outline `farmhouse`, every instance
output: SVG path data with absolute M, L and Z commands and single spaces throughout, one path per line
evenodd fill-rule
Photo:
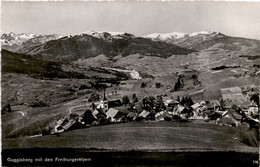
M 233 87 L 221 89 L 221 91 L 222 97 L 224 101 L 229 101 L 242 103 L 245 99 L 244 94 L 243 96 L 242 91 L 240 87 L 236 86 L 237 87 Z
M 251 104 L 251 101 L 247 100 L 248 101 L 245 101 L 241 104 L 240 105 L 241 110 L 247 114 L 248 114 L 249 105 Z

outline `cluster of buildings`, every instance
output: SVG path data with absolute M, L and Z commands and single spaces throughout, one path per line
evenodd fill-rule
M 217 124 L 233 126 L 239 126 L 244 121 L 249 121 L 258 124 L 259 122 L 259 109 L 256 103 L 249 101 L 244 101 L 238 108 L 232 107 L 225 108 L 218 100 L 206 101 L 202 101 L 194 103 L 190 97 L 184 97 L 181 99 L 173 99 L 159 95 L 155 97 L 146 97 L 141 100 L 127 104 L 122 104 L 121 100 L 118 99 L 109 101 L 106 97 L 104 91 L 104 94 L 98 105 L 93 104 L 87 109 L 83 115 L 78 115 L 73 113 L 68 117 L 64 117 L 57 122 L 51 133 L 59 133 L 70 130 L 88 127 L 94 125 L 101 125 L 113 123 L 126 122 L 149 121 L 169 121 L 198 120 L 198 119 L 206 121 L 214 120 Z M 234 89 L 239 97 L 240 95 L 237 89 Z M 223 97 L 229 97 L 228 95 Z

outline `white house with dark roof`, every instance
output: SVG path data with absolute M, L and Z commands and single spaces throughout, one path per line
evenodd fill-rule
M 256 103 L 252 102 L 251 102 L 248 108 L 248 115 L 257 115 L 259 111 L 258 112 L 258 107 Z

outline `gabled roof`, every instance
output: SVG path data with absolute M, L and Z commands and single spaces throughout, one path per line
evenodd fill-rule
M 95 110 L 92 112 L 93 116 L 96 116 L 99 112 L 96 110 Z
M 121 112 L 125 114 L 128 114 L 129 112 L 129 111 L 126 107 L 122 106 L 120 107 L 116 107 L 113 109 L 119 110 L 117 111 Z
M 162 111 L 157 113 L 156 112 L 155 117 L 164 117 L 169 115 L 170 114 L 165 111 Z
M 181 112 L 186 108 L 184 106 L 180 105 L 177 107 L 177 112 Z
M 250 107 L 258 107 L 256 103 L 255 102 L 251 102 L 249 106 Z
M 196 103 L 191 106 L 193 109 L 196 109 L 202 106 L 198 103 Z
M 117 114 L 112 118 L 116 119 L 120 119 L 125 117 L 127 115 L 121 112 L 117 112 Z
M 217 106 L 221 106 L 220 102 L 217 100 L 213 100 L 211 101 L 212 103 L 213 104 Z
M 241 104 L 240 105 L 241 108 L 248 108 L 251 102 L 252 101 L 247 101 L 249 100 L 245 101 Z
M 146 117 L 151 113 L 145 110 L 144 110 L 139 114 L 139 117 L 147 118 Z
M 224 112 L 222 116 L 224 116 L 222 117 L 228 116 L 234 119 L 235 120 L 241 120 L 242 119 L 242 115 L 236 111 L 231 109 L 229 110 L 228 110 L 225 112 Z
M 165 119 L 163 118 L 167 116 L 166 115 L 164 111 L 162 111 L 155 114 L 155 120 L 159 121 L 163 121 Z
M 117 107 L 122 105 L 122 102 L 118 99 L 116 100 L 109 100 L 108 102 L 108 106 L 111 107 Z
M 119 111 L 113 108 L 110 108 L 106 113 L 106 115 L 112 118 L 114 118 L 114 117 L 118 112 Z
M 130 112 L 127 116 L 127 117 L 131 117 L 130 118 L 135 116 L 137 114 L 133 112 Z
M 65 130 L 69 129 L 72 125 L 76 123 L 77 122 L 73 119 L 71 119 L 63 126 L 61 127 Z
M 226 111 L 218 111 L 216 110 L 215 112 L 223 116 L 225 112 L 228 112 Z

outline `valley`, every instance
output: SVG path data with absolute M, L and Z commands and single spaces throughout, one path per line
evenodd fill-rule
M 125 96 L 130 97 L 130 104 L 120 106 L 122 111 L 132 112 L 131 104 L 138 106 L 137 102 L 132 102 L 131 98 L 134 93 L 140 102 L 147 97 L 152 97 L 162 96 L 164 102 L 168 100 L 175 100 L 179 98 L 190 97 L 194 103 L 218 101 L 223 100 L 223 89 L 237 87 L 241 89 L 245 100 L 249 100 L 252 94 L 259 94 L 260 88 L 260 60 L 259 56 L 260 42 L 255 40 L 231 37 L 218 33 L 200 33 L 191 35 L 185 34 L 173 39 L 164 36 L 164 38 L 136 37 L 130 34 L 96 33 L 84 33 L 72 36 L 64 36 L 39 43 L 31 44 L 27 47 L 19 46 L 20 50 L 5 46 L 8 40 L 5 36 L 1 36 L 2 48 L 2 74 L 1 78 L 2 96 L 2 128 L 3 148 L 9 148 L 38 147 L 38 145 L 31 145 L 36 140 L 40 142 L 61 140 L 54 136 L 49 134 L 61 119 L 76 114 L 78 118 L 94 105 L 98 107 L 105 91 L 107 100 L 122 100 Z M 79 136 L 80 147 L 86 146 L 80 133 L 84 131 L 93 135 L 95 128 L 107 135 L 102 126 L 88 128 L 63 133 L 60 138 L 75 136 Z M 220 139 L 229 132 L 228 128 L 213 124 L 215 120 L 211 120 L 208 126 L 213 126 L 219 130 L 215 132 L 210 132 L 209 142 L 212 149 L 216 149 L 211 142 L 216 137 Z M 235 135 L 225 141 L 219 149 L 223 149 L 226 144 L 232 142 L 239 134 L 241 129 L 232 129 Z M 224 100 L 228 111 L 234 104 L 239 107 L 242 103 L 235 100 Z M 124 127 L 133 126 L 130 121 L 126 124 L 104 125 L 105 129 L 109 126 L 122 127 L 122 134 L 126 134 Z M 198 126 L 196 137 L 203 133 L 200 128 L 208 124 L 202 121 Z M 246 151 L 252 148 L 238 142 L 235 146 Z M 159 141 L 154 149 L 166 149 L 164 143 Z M 168 145 L 174 149 L 180 149 L 184 148 L 183 142 L 176 146 Z M 92 145 L 90 140 L 86 147 L 92 147 L 99 145 L 98 141 Z M 134 148 L 132 149 L 144 149 L 152 147 L 148 145 Z M 172 129 L 168 128 L 163 135 L 171 133 Z M 175 121 L 172 125 L 166 124 L 176 129 L 177 124 Z M 143 136 L 144 143 L 150 136 L 144 132 L 148 136 Z M 30 138 L 32 136 L 46 134 L 46 136 Z M 205 149 L 200 142 L 196 147 Z M 114 143 L 116 147 L 124 138 Z M 120 134 L 116 132 L 110 132 L 115 136 Z M 68 144 L 63 146 L 74 147 L 75 145 Z M 113 149 L 108 144 L 104 148 Z M 192 122 L 187 130 L 191 131 Z M 144 126 L 138 124 L 136 129 Z M 122 149 L 129 146 L 121 145 Z M 137 130 L 136 135 L 142 133 Z M 172 138 L 172 136 L 165 136 L 165 138 Z M 167 108 L 161 108 L 164 112 Z M 182 82 L 177 86 L 178 81 Z M 192 149 L 193 146 L 186 146 Z M 223 127 L 223 135 L 221 132 Z

